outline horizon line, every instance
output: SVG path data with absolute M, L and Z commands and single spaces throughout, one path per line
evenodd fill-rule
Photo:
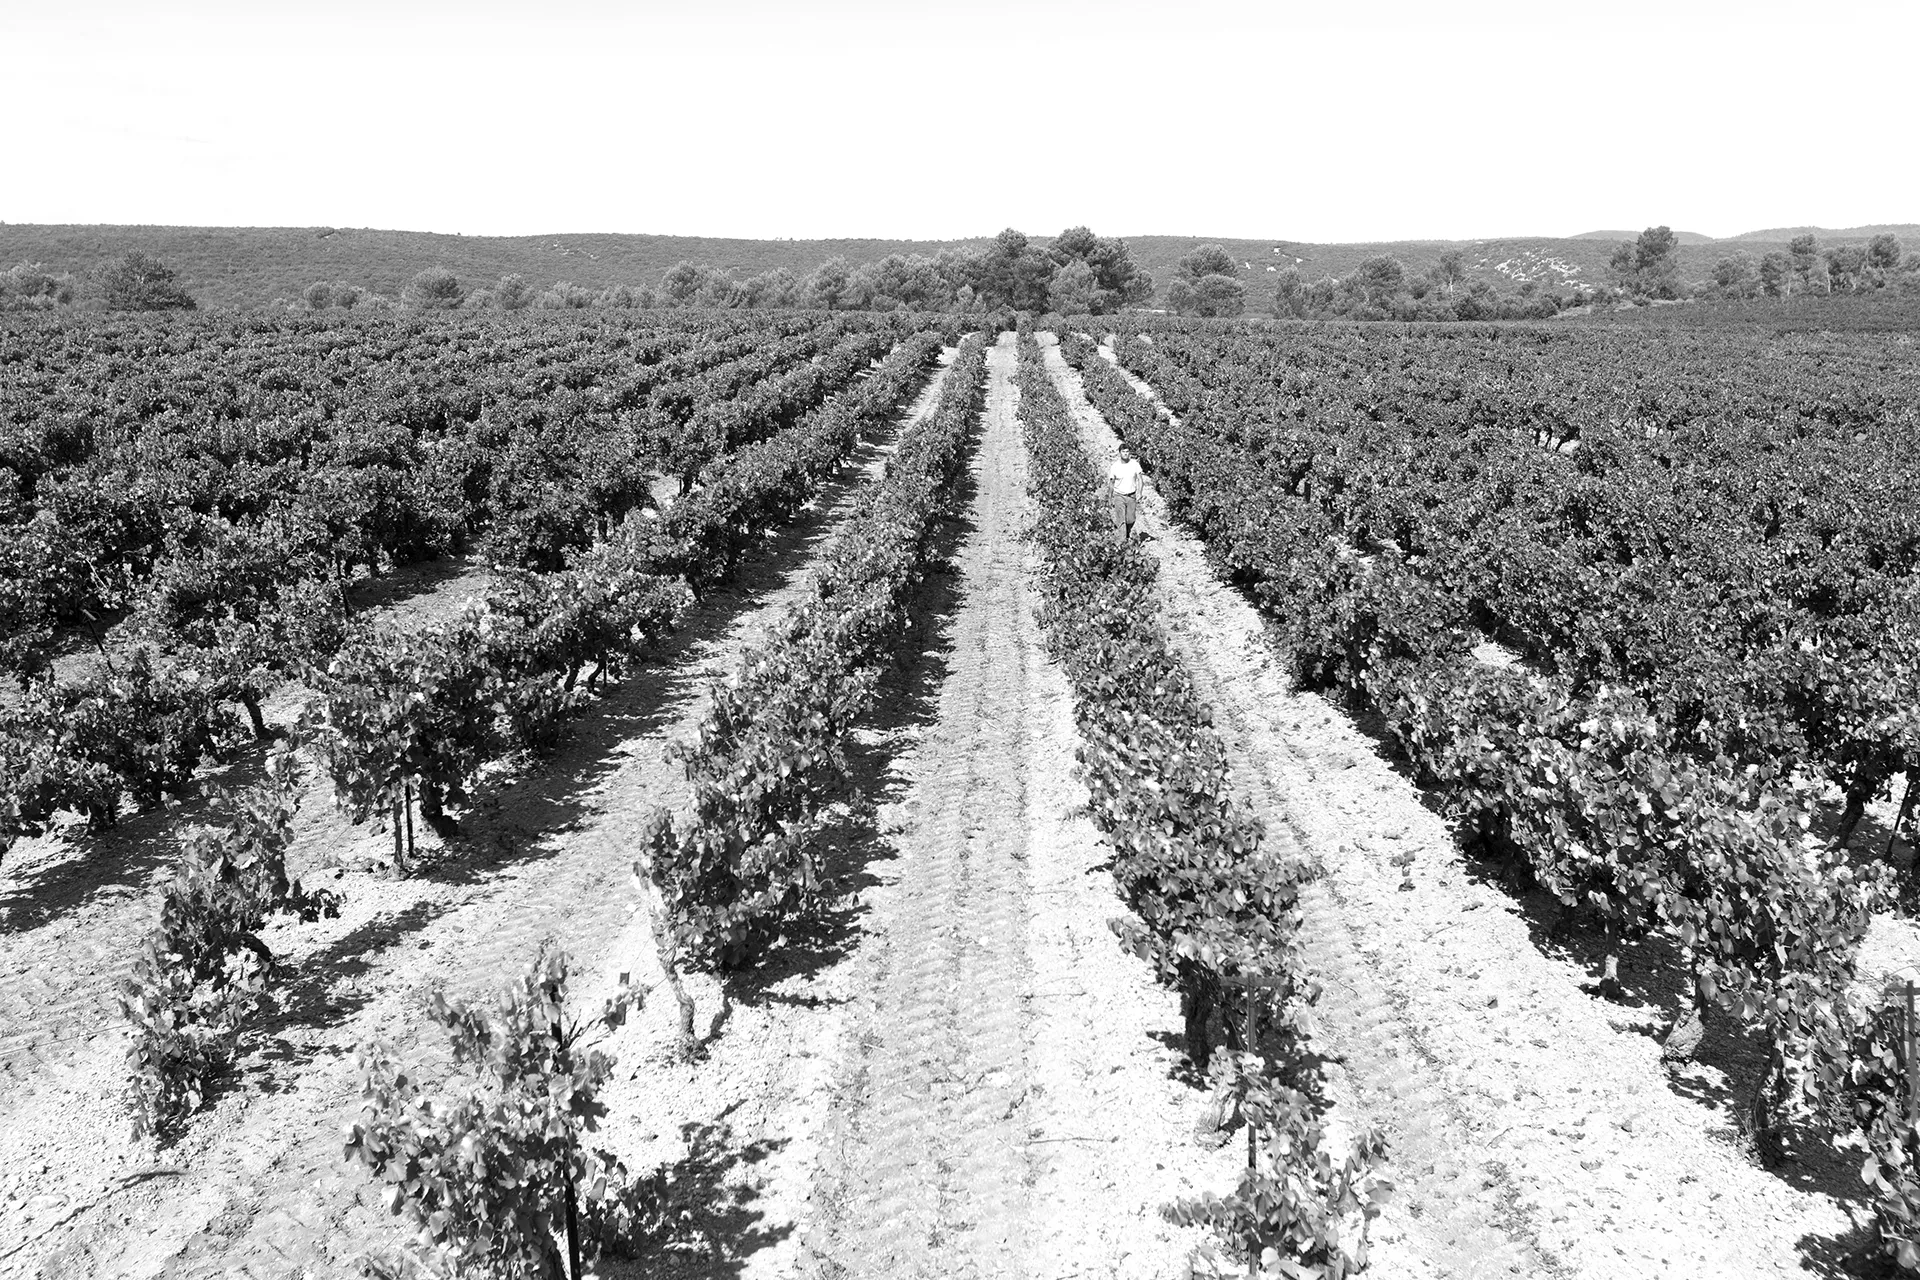
M 935 245 L 993 240 L 1000 232 L 955 236 L 921 236 L 858 234 L 827 236 L 749 236 L 675 232 L 584 230 L 513 233 L 475 233 L 400 227 L 352 226 L 325 223 L 281 224 L 15 222 L 0 218 L 0 228 L 67 228 L 103 231 L 166 230 L 176 231 L 279 232 L 303 231 L 368 232 L 483 240 L 531 240 L 566 237 L 613 237 L 729 241 L 759 243 L 831 244 L 840 242 L 869 241 Z M 1274 236 L 1191 235 L 1178 233 L 1144 232 L 1111 237 L 1125 241 L 1152 239 L 1192 240 L 1198 243 L 1233 242 L 1310 246 L 1458 244 L 1469 245 L 1521 240 L 1587 240 L 1612 237 L 1633 238 L 1639 231 L 1600 228 L 1569 234 L 1521 233 L 1465 237 L 1417 236 L 1388 239 L 1313 240 Z M 1729 243 L 1771 231 L 1811 231 L 1837 235 L 1866 233 L 1885 228 L 1920 227 L 1920 222 L 1871 222 L 1851 227 L 1830 227 L 1808 224 L 1756 228 L 1720 237 L 1674 227 L 1675 235 L 1699 236 L 1709 243 Z M 1026 233 L 1030 239 L 1045 241 L 1055 238 L 1055 233 Z

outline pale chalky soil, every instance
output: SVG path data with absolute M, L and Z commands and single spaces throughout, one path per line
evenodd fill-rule
M 1175 637 L 1228 728 L 1237 771 L 1273 807 L 1268 824 L 1297 838 L 1327 869 L 1306 901 L 1310 954 L 1327 986 L 1321 1010 L 1331 1051 L 1344 1057 L 1343 1093 L 1354 1110 L 1389 1129 L 1398 1191 L 1388 1214 L 1380 1274 L 1549 1274 L 1624 1280 L 1798 1275 L 1830 1269 L 1869 1211 L 1840 1165 L 1813 1148 L 1777 1175 L 1757 1166 L 1733 1134 L 1730 1102 L 1709 1067 L 1671 1077 L 1659 1062 L 1656 1010 L 1617 1006 L 1581 991 L 1591 975 L 1577 963 L 1541 952 L 1515 899 L 1482 879 L 1456 848 L 1446 826 L 1345 713 L 1319 696 L 1294 694 L 1255 609 L 1214 576 L 1198 543 L 1170 521 L 1151 486 L 1142 504 L 1150 549 L 1162 560 L 1162 601 Z M 1111 449 L 1111 429 L 1082 404 L 1084 430 Z M 1401 893 L 1396 854 L 1412 851 L 1415 891 Z M 1077 376 L 1056 370 L 1081 403 Z
M 990 389 L 967 536 L 955 557 L 960 593 L 935 719 L 899 766 L 903 795 L 882 810 L 899 856 L 879 870 L 858 962 L 861 997 L 838 1078 L 808 1241 L 810 1274 L 825 1276 L 1173 1276 L 1199 1236 L 1166 1224 L 1160 1210 L 1181 1196 L 1231 1185 L 1232 1157 L 1198 1151 L 1186 1137 L 1204 1099 L 1172 1080 L 1173 1054 L 1151 1036 L 1178 1027 L 1175 1004 L 1121 948 L 1105 921 L 1119 911 L 1098 839 L 1081 811 L 1086 793 L 1073 778 L 1071 706 L 1063 675 L 1047 661 L 1033 611 L 1031 550 L 1020 537 L 1030 514 L 1016 402 L 1011 334 L 990 352 Z

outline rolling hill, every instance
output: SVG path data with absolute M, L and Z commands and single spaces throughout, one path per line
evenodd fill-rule
M 1585 232 L 1569 238 L 1580 240 L 1598 240 L 1613 243 L 1633 239 L 1640 233 L 1632 230 L 1602 230 Z M 1715 238 L 1696 232 L 1676 231 L 1674 235 L 1679 244 L 1686 245 L 1708 244 L 1713 243 Z
M 1833 230 L 1811 226 L 1769 229 L 1749 232 L 1727 238 L 1717 243 L 1726 244 L 1758 242 L 1767 243 L 1784 243 L 1803 234 L 1812 234 L 1823 243 L 1849 243 L 1867 240 L 1876 235 L 1886 233 L 1893 234 L 1911 247 L 1920 241 L 1920 224 L 1878 224 L 1841 230 Z
M 445 266 L 467 285 L 489 284 L 513 272 L 540 288 L 561 279 L 589 288 L 657 285 L 665 272 L 683 260 L 729 269 L 742 276 L 784 266 L 803 276 L 829 257 L 842 256 L 857 264 L 896 252 L 932 255 L 947 247 L 975 249 L 986 241 L 840 240 L 754 240 L 626 234 L 564 234 L 518 237 L 483 237 L 407 231 L 328 228 L 214 228 L 0 224 L 0 269 L 18 262 L 39 262 L 54 270 L 83 271 L 105 258 L 136 249 L 158 257 L 179 272 L 180 282 L 205 307 L 257 307 L 293 297 L 315 280 L 346 281 L 395 298 L 409 278 L 426 267 Z
M 933 255 L 946 248 L 974 252 L 989 238 L 931 241 L 875 239 L 757 240 L 612 233 L 493 237 L 369 229 L 34 225 L 0 223 L 0 268 L 24 261 L 78 273 L 115 254 L 141 249 L 176 268 L 183 284 L 204 306 L 252 308 L 290 299 L 315 280 L 346 281 L 394 297 L 418 270 L 445 266 L 466 284 L 478 286 L 515 272 L 538 287 L 563 279 L 587 288 L 657 285 L 665 271 L 684 260 L 727 269 L 742 277 L 782 266 L 802 276 L 833 255 L 858 263 L 896 253 Z M 1370 255 L 1391 254 L 1415 272 L 1432 267 L 1447 250 L 1463 251 L 1473 273 L 1510 288 L 1526 281 L 1601 283 L 1614 246 L 1635 232 L 1593 231 L 1576 236 L 1338 243 L 1148 235 L 1125 237 L 1143 266 L 1163 284 L 1175 274 L 1180 256 L 1203 243 L 1219 243 L 1241 262 L 1256 309 L 1269 291 L 1265 283 L 1291 264 L 1310 276 L 1345 276 Z M 1780 228 L 1717 239 L 1681 232 L 1681 275 L 1703 279 L 1718 259 L 1734 251 L 1760 256 L 1808 230 L 1824 244 L 1861 242 L 1882 231 L 1898 235 L 1909 248 L 1920 248 L 1920 223 L 1842 229 Z

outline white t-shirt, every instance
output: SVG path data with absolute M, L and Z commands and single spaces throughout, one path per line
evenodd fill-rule
M 1141 464 L 1135 459 L 1116 461 L 1108 472 L 1115 493 L 1119 495 L 1135 495 L 1139 492 L 1142 473 Z

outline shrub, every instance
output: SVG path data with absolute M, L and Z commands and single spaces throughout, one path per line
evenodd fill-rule
M 104 306 L 109 310 L 126 311 L 193 310 L 198 304 L 176 282 L 176 273 L 160 261 L 136 250 L 107 263 L 99 271 Z
M 464 292 L 453 273 L 443 267 L 433 267 L 420 272 L 410 280 L 403 293 L 403 302 L 411 308 L 419 310 L 451 310 L 459 307 L 464 297 Z
M 268 759 L 268 783 L 220 800 L 225 812 L 217 825 L 198 829 L 188 838 L 183 858 L 162 892 L 161 921 L 144 942 L 129 976 L 120 982 L 119 1004 L 134 1033 L 128 1056 L 132 1070 L 136 1137 L 165 1131 L 202 1103 L 209 1080 L 235 1058 L 243 1022 L 265 998 L 274 970 L 273 957 L 257 935 L 269 916 L 284 911 L 309 919 L 338 913 L 338 898 L 327 892 L 310 893 L 287 878 L 285 858 L 298 799 L 298 778 L 291 753 L 282 749 Z
M 666 1222 L 664 1178 L 635 1180 L 615 1156 L 582 1144 L 608 1110 L 596 1095 L 614 1069 L 611 1057 L 582 1043 L 590 1027 L 567 1019 L 568 957 L 549 939 L 528 971 L 486 1004 L 453 1004 L 436 991 L 426 1012 L 450 1037 L 455 1070 L 437 1095 L 423 1088 L 420 1069 L 398 1060 L 389 1044 L 362 1046 L 363 1115 L 349 1130 L 344 1155 L 365 1164 L 384 1184 L 389 1211 L 409 1219 L 430 1251 L 427 1264 L 439 1274 L 509 1278 L 579 1276 L 581 1257 L 628 1256 L 663 1233 Z M 620 993 L 607 1002 L 595 1024 L 616 1028 L 639 998 L 621 977 Z
M 1205 1196 L 1176 1205 L 1172 1215 L 1180 1222 L 1213 1226 L 1245 1253 L 1241 1261 L 1259 1263 L 1249 1274 L 1286 1280 L 1337 1280 L 1363 1269 L 1368 1262 L 1370 1226 L 1393 1187 L 1379 1175 L 1388 1151 L 1384 1137 L 1370 1127 L 1345 1142 L 1328 1130 L 1325 1104 L 1312 1090 L 1294 1088 L 1258 1053 L 1228 1052 L 1216 1057 L 1214 1074 L 1235 1109 L 1256 1132 L 1256 1156 L 1229 1197 Z
M 39 264 L 22 263 L 0 274 L 0 311 L 49 309 L 55 306 L 70 305 L 74 299 L 74 284 L 71 276 L 64 273 L 55 275 Z
M 503 310 L 518 310 L 532 305 L 536 297 L 535 290 L 518 274 L 503 275 L 493 292 L 494 304 Z

